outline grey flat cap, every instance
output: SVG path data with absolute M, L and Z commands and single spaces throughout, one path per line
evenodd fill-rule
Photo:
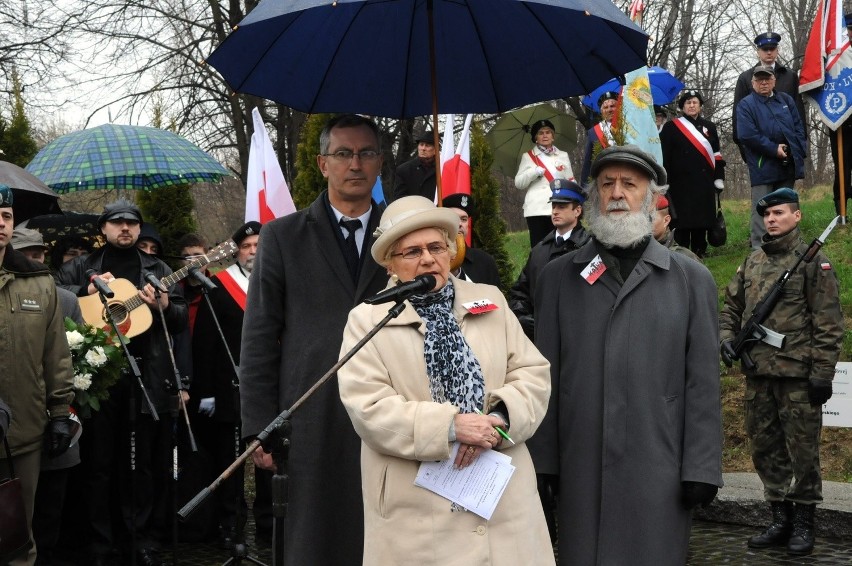
M 663 185 L 667 184 L 667 174 L 663 166 L 657 163 L 653 156 L 634 145 L 626 145 L 622 146 L 611 146 L 601 151 L 596 158 L 591 167 L 591 177 L 596 178 L 601 169 L 607 165 L 620 163 L 632 165 L 639 168 L 648 173 L 651 178 L 659 185 Z

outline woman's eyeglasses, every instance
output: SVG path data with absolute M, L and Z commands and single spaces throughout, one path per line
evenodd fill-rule
M 428 251 L 430 255 L 435 256 L 448 252 L 448 248 L 446 244 L 439 243 L 435 242 L 430 244 L 425 247 L 415 247 L 407 249 L 399 253 L 392 253 L 391 257 L 401 256 L 405 259 L 413 260 L 414 259 L 419 259 L 422 255 L 424 249 Z

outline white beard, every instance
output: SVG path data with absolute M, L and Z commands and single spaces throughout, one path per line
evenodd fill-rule
M 589 231 L 606 247 L 632 248 L 653 232 L 653 193 L 649 189 L 639 212 L 629 212 L 629 206 L 626 201 L 611 201 L 607 207 L 607 211 L 620 210 L 627 210 L 627 214 L 620 214 L 616 216 L 600 212 L 600 198 L 597 190 L 593 189 L 590 193 L 587 203 L 586 212 Z
M 254 259 L 255 258 L 248 258 L 245 263 L 240 263 L 240 266 L 245 273 L 247 277 L 250 276 L 253 267 Z

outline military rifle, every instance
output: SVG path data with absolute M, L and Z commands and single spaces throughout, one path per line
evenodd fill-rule
M 804 254 L 800 255 L 791 269 L 785 271 L 773 285 L 768 292 L 755 307 L 750 317 L 733 340 L 724 342 L 722 346 L 722 359 L 728 367 L 732 366 L 734 360 L 740 360 L 743 368 L 747 370 L 753 370 L 756 365 L 748 353 L 757 342 L 763 341 L 779 349 L 783 347 L 785 336 L 766 328 L 762 324 L 771 314 L 782 295 L 784 287 L 792 275 L 798 268 L 802 261 L 811 262 L 839 221 L 840 216 L 836 216 L 822 234 L 812 242 Z

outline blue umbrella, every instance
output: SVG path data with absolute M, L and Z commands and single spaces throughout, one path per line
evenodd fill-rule
M 235 91 L 270 99 L 304 112 L 353 112 L 398 118 L 440 113 L 497 113 L 531 103 L 585 93 L 608 78 L 645 65 L 648 36 L 609 0 L 334 0 L 263 0 L 208 59 Z
M 684 87 L 683 83 L 669 71 L 659 66 L 648 67 L 648 73 L 652 95 L 654 105 L 664 105 L 673 102 Z M 582 103 L 589 108 L 599 113 L 598 99 L 606 91 L 618 91 L 623 86 L 623 82 L 617 78 L 612 78 L 582 98 Z

